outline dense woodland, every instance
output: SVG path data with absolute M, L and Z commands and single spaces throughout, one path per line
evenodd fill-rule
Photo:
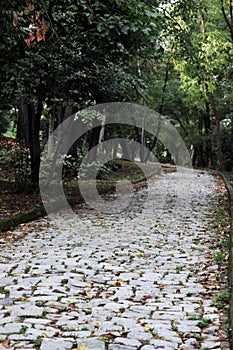
M 232 90 L 233 76 L 233 0 L 179 0 L 175 1 L 151 0 L 13 0 L 3 0 L 0 5 L 1 9 L 1 54 L 0 71 L 1 83 L 0 106 L 0 134 L 16 138 L 19 146 L 2 151 L 1 156 L 9 161 L 11 156 L 17 167 L 17 174 L 19 182 L 30 177 L 30 182 L 36 186 L 39 178 L 40 156 L 48 137 L 61 122 L 74 113 L 92 105 L 108 102 L 133 102 L 150 108 L 169 119 L 179 132 L 189 150 L 193 165 L 197 167 L 231 171 L 233 166 L 233 129 L 232 125 L 233 113 L 233 94 Z M 94 128 L 72 149 L 68 164 L 74 156 L 75 162 L 99 141 L 100 128 Z M 121 137 L 122 133 L 140 142 L 143 131 L 120 126 L 113 128 L 105 128 L 104 139 L 112 137 Z M 171 157 L 162 144 L 148 135 L 143 135 L 149 148 L 161 162 L 172 162 Z

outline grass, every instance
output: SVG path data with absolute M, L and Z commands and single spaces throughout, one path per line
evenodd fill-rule
M 10 291 L 4 286 L 0 286 L 0 294 L 5 294 L 5 297 L 8 297 L 10 295 Z
M 61 280 L 61 284 L 64 285 L 68 283 L 68 279 L 66 278 Z
M 10 124 L 7 131 L 3 134 L 3 136 L 11 138 L 16 138 L 16 132 L 15 128 L 14 123 L 13 121 L 10 121 Z
M 37 305 L 35 306 L 42 307 L 45 305 L 45 301 L 37 301 L 36 304 Z
M 20 334 L 21 334 L 25 335 L 28 328 L 27 326 L 23 325 L 21 329 Z
M 204 340 L 204 336 L 200 334 L 196 334 L 195 333 L 194 338 L 199 341 Z
M 146 179 L 146 175 L 140 167 L 140 162 L 133 162 L 121 159 L 116 159 L 108 162 L 103 166 L 103 171 L 101 168 L 97 173 L 97 180 L 95 179 L 85 182 L 83 178 L 82 183 L 86 187 L 86 191 L 90 190 L 90 185 L 96 184 L 97 191 L 101 194 L 103 192 L 116 190 L 116 183 L 121 180 L 123 185 L 127 185 L 127 181 L 134 183 L 136 183 L 144 178 Z M 70 180 L 64 182 L 64 190 L 66 195 L 72 194 L 73 195 L 79 196 L 80 192 L 78 186 L 78 180 Z M 148 164 L 143 164 L 143 168 L 149 176 L 160 173 L 160 167 L 155 164 L 150 163 Z
M 188 319 L 189 320 L 194 320 L 192 321 L 196 320 L 199 320 L 200 319 L 200 315 L 191 315 L 193 316 L 189 316 Z
M 39 336 L 36 340 L 35 343 L 36 348 L 39 349 L 41 347 L 42 343 L 42 337 Z
M 32 266 L 27 266 L 24 271 L 25 275 L 26 274 L 30 271 L 31 267 Z
M 212 320 L 207 318 L 201 320 L 195 325 L 201 328 L 205 328 L 206 327 L 211 323 L 212 323 Z
M 107 168 L 108 166 L 110 170 L 104 175 L 100 175 L 100 179 L 104 179 L 112 181 L 116 181 L 124 179 L 126 179 L 130 181 L 137 181 L 142 178 L 146 175 L 144 172 L 145 170 L 147 174 L 158 173 L 160 172 L 158 165 L 152 164 L 151 163 L 147 164 L 143 164 L 143 171 L 142 169 L 139 162 L 133 162 L 126 160 L 120 159 L 116 159 L 107 163 Z M 98 179 L 98 175 L 97 173 L 97 177 Z
M 84 313 L 87 315 L 93 314 L 92 313 L 92 309 L 86 308 L 87 309 L 83 309 Z
M 178 273 L 183 270 L 183 266 L 181 265 L 177 265 L 176 268 L 175 268 L 177 273 Z
M 175 324 L 174 326 L 174 322 L 172 319 L 171 324 L 171 329 L 176 332 L 178 332 L 178 328 Z
M 224 262 L 225 254 L 224 252 L 220 251 L 216 253 L 215 252 L 214 257 L 215 261 L 219 264 L 223 263 Z
M 215 302 L 214 300 L 213 305 L 217 307 L 218 309 L 222 309 L 227 305 L 229 305 L 231 296 L 231 293 L 230 288 L 227 289 L 218 294 L 217 295 L 215 298 Z

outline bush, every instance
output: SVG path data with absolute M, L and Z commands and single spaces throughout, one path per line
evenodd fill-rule
M 10 124 L 10 122 L 8 118 L 9 117 L 7 117 L 1 113 L 0 118 L 0 135 L 4 134 L 8 129 Z
M 0 151 L 0 165 L 3 170 L 7 176 L 7 180 L 14 183 L 14 187 L 16 192 L 21 192 L 30 190 L 30 161 L 29 150 L 25 147 L 22 146 L 15 142 L 10 149 L 2 148 Z

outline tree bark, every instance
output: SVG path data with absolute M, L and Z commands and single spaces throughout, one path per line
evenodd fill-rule
M 122 158 L 126 160 L 130 160 L 132 159 L 130 153 L 127 142 L 126 142 L 124 138 L 121 138 L 119 141 L 122 151 Z
M 205 140 L 206 146 L 205 144 L 206 152 L 206 156 L 207 164 L 208 168 L 213 168 L 213 163 L 212 150 L 212 146 L 210 136 L 211 125 L 210 114 L 210 106 L 209 102 L 206 102 L 206 110 L 204 116 L 205 134 L 207 137 L 206 142 Z
M 25 143 L 26 147 L 28 148 L 30 147 L 29 134 L 29 129 L 28 110 L 28 104 L 26 103 L 24 98 L 21 98 L 18 105 L 18 115 L 17 134 L 17 139 L 18 139 L 20 143 Z
M 97 147 L 94 146 L 97 146 L 99 143 L 101 128 L 101 126 L 96 126 L 98 127 L 94 127 L 91 132 L 91 135 L 88 147 L 89 152 L 90 152 L 88 156 L 88 162 L 91 163 L 95 161 L 96 161 L 97 153 Z
M 41 98 L 38 98 L 37 102 L 37 106 L 35 110 L 34 102 L 26 103 L 24 98 L 22 97 L 19 103 L 19 123 L 17 132 L 17 136 L 22 140 L 22 135 L 26 145 L 30 151 L 31 173 L 31 181 L 33 186 L 38 186 L 39 180 L 40 156 L 41 152 L 39 135 L 40 129 L 40 121 L 42 113 L 43 107 Z
M 29 103 L 28 105 L 28 109 L 29 131 L 30 152 L 31 162 L 31 177 L 32 185 L 36 187 L 39 183 L 40 156 L 41 152 L 39 135 L 40 129 L 40 121 L 42 113 L 42 109 L 43 109 L 41 100 L 37 100 L 37 107 L 35 111 L 35 106 L 33 102 Z
M 51 154 L 52 154 L 52 153 L 54 146 L 54 137 L 53 132 L 54 134 L 55 117 L 54 113 L 54 108 L 52 108 L 49 118 L 49 122 L 48 137 L 48 153 Z
M 224 163 L 222 155 L 221 146 L 221 141 L 220 122 L 220 116 L 217 109 L 213 96 L 210 92 L 209 94 L 210 104 L 212 108 L 213 113 L 215 118 L 216 130 L 216 142 L 217 146 L 216 149 L 216 153 L 219 165 L 220 171 L 224 171 Z

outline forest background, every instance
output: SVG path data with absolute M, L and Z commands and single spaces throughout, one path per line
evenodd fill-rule
M 140 104 L 156 111 L 170 121 L 180 134 L 188 149 L 194 167 L 233 171 L 233 125 L 233 93 L 232 89 L 233 77 L 233 3 L 229 0 L 179 0 L 175 1 L 139 0 L 19 0 L 3 0 L 1 4 L 1 44 L 0 71 L 1 83 L 0 106 L 0 127 L 1 147 L 0 151 L 1 181 L 9 180 L 9 175 L 14 183 L 14 191 L 34 191 L 38 187 L 41 152 L 49 137 L 60 123 L 71 115 L 92 105 L 110 102 L 130 102 Z M 143 129 L 131 128 L 127 125 L 105 126 L 103 139 L 107 140 L 111 138 L 124 136 L 146 145 L 161 163 L 173 163 L 174 161 L 165 146 L 159 142 L 158 137 L 145 133 Z M 79 164 L 84 155 L 100 141 L 101 126 L 91 130 L 75 143 L 67 156 L 65 164 L 65 174 L 77 176 Z M 91 125 L 92 121 L 88 115 L 80 122 Z

